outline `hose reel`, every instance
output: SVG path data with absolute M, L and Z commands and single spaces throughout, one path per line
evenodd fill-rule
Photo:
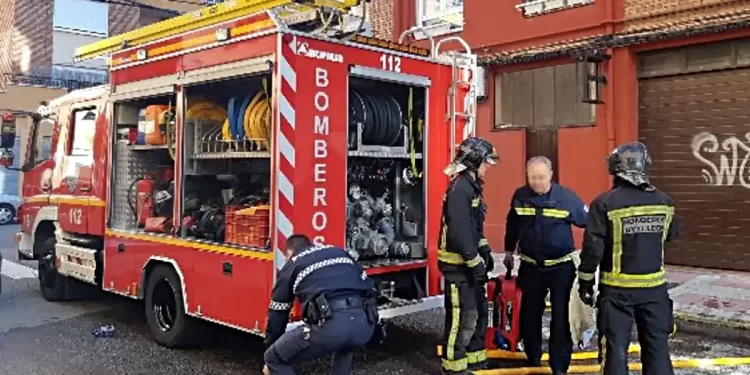
M 362 123 L 361 143 L 371 145 L 394 146 L 403 139 L 404 123 L 404 117 L 402 109 L 396 98 L 386 93 L 352 89 L 349 94 L 350 112 L 350 133 L 357 134 L 357 126 Z

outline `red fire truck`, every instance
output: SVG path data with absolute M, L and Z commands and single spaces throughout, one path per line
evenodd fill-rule
M 384 318 L 442 306 L 441 281 L 436 262 L 441 203 L 448 181 L 442 170 L 454 155 L 456 144 L 474 132 L 477 66 L 471 51 L 440 53 L 443 40 L 428 50 L 402 44 L 421 29 L 406 31 L 399 44 L 358 35 L 361 28 L 346 21 L 359 0 L 317 1 L 304 4 L 289 0 L 231 0 L 79 48 L 79 60 L 108 55 L 111 61 L 110 84 L 71 92 L 46 104 L 36 112 L 24 163 L 23 203 L 18 216 L 22 227 L 17 236 L 21 258 L 38 259 L 41 294 L 50 302 L 73 298 L 86 283 L 132 299 L 144 299 L 148 325 L 157 342 L 168 347 L 185 344 L 198 318 L 262 336 L 275 275 L 285 261 L 281 251 L 286 238 L 297 232 L 312 236 L 316 242 L 340 246 L 356 257 L 379 287 Z M 39 127 L 54 128 L 50 158 L 41 159 Z

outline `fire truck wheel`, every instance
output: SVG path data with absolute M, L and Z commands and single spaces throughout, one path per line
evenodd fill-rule
M 53 236 L 46 239 L 42 246 L 42 254 L 38 261 L 38 277 L 40 284 L 41 293 L 44 299 L 52 302 L 65 300 L 66 296 L 67 278 L 59 274 L 55 266 L 55 250 L 56 238 Z
M 170 266 L 160 265 L 155 267 L 148 276 L 145 297 L 145 309 L 147 323 L 154 338 L 161 345 L 171 348 L 183 347 L 191 343 L 192 336 L 195 331 L 192 319 L 186 314 L 185 310 L 181 284 L 178 276 Z

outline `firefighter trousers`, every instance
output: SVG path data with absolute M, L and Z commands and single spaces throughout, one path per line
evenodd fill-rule
M 550 355 L 549 365 L 553 372 L 566 372 L 570 365 L 573 346 L 569 322 L 569 305 L 572 286 L 575 279 L 575 267 L 573 262 L 567 262 L 553 266 L 541 267 L 524 262 L 520 265 L 518 283 L 522 291 L 521 303 L 520 332 L 527 358 L 527 366 L 540 366 L 542 354 L 542 320 L 546 305 L 545 300 L 549 291 L 552 311 L 550 331 L 549 349 Z
M 643 367 L 643 375 L 675 375 L 669 353 L 668 337 L 673 332 L 674 324 L 672 302 L 665 288 L 661 288 L 664 292 L 655 290 L 650 299 L 628 293 L 609 293 L 604 290 L 600 290 L 600 295 L 597 302 L 598 306 L 597 320 L 600 342 L 600 359 L 603 375 L 628 375 L 628 348 L 630 341 L 633 320 L 635 321 L 638 334 L 638 340 L 641 347 L 641 360 Z
M 485 285 L 479 285 L 469 282 L 453 282 L 445 280 L 445 317 L 444 348 L 442 362 L 443 373 L 462 373 L 469 369 L 477 369 L 483 367 L 487 361 L 487 356 L 485 344 L 485 337 L 488 324 L 488 304 Z
M 264 360 L 272 375 L 294 375 L 293 365 L 308 361 L 328 355 L 333 354 L 332 375 L 350 375 L 354 351 L 364 346 L 370 339 L 374 331 L 375 325 L 369 322 L 364 309 L 358 309 L 345 309 L 333 311 L 333 316 L 320 325 L 303 325 L 285 333 L 264 353 Z

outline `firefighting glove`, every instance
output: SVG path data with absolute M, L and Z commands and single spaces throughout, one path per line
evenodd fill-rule
M 474 280 L 477 285 L 485 285 L 488 281 L 487 268 L 483 260 L 480 263 L 472 268 L 472 272 Z
M 495 266 L 493 257 L 492 256 L 492 250 L 489 245 L 484 245 L 479 248 L 479 253 L 484 261 L 488 273 L 493 271 Z
M 503 265 L 505 266 L 506 270 L 508 270 L 512 271 L 514 268 L 514 260 L 513 251 L 505 251 L 505 256 L 503 260 Z
M 594 307 L 594 280 L 581 280 L 579 277 L 579 285 L 578 292 L 581 299 L 585 304 Z

